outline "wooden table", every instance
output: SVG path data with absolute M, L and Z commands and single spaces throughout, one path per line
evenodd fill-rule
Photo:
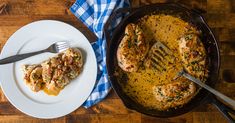
M 88 109 L 81 107 L 67 116 L 51 120 L 43 120 L 30 117 L 20 112 L 10 104 L 2 92 L 0 92 L 0 122 L 18 122 L 27 123 L 36 122 L 34 123 L 49 122 L 61 123 L 70 122 L 105 122 L 109 123 L 113 122 L 126 123 L 138 123 L 142 122 L 145 123 L 149 122 L 160 123 L 160 122 L 177 123 L 191 122 L 196 123 L 218 123 L 227 122 L 225 118 L 210 104 L 200 106 L 190 112 L 180 116 L 172 118 L 153 118 L 125 108 L 118 96 L 112 90 L 107 98 L 100 103 Z M 235 99 L 235 26 L 235 0 L 172 0 L 172 1 L 181 3 L 191 7 L 203 9 L 208 12 L 203 16 L 205 16 L 210 26 L 213 30 L 217 38 L 220 42 L 221 54 L 222 55 L 221 62 L 222 60 L 220 75 L 220 80 L 216 87 L 221 92 Z M 0 4 L 7 3 L 6 9 L 4 11 L 0 11 L 0 50 L 2 48 L 9 37 L 19 28 L 31 22 L 44 19 L 53 19 L 63 21 L 72 25 L 84 33 L 91 42 L 96 40 L 96 38 L 81 22 L 76 19 L 69 9 L 69 7 L 73 4 L 74 0 L 68 1 L 70 0 L 0 0 Z M 131 4 L 136 7 L 146 4 L 149 4 L 159 2 L 168 2 L 171 0 L 133 0 Z

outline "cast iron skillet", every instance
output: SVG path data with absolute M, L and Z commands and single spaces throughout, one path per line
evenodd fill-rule
M 137 111 L 144 114 L 156 117 L 171 117 L 180 115 L 188 112 L 199 105 L 204 105 L 209 102 L 215 105 L 220 111 L 230 122 L 234 122 L 234 120 L 229 113 L 235 114 L 235 111 L 222 103 L 218 100 L 210 93 L 204 89 L 201 89 L 199 93 L 188 103 L 181 107 L 177 108 L 173 108 L 167 111 L 160 111 L 146 108 L 141 105 L 133 100 L 125 94 L 121 87 L 118 83 L 117 79 L 114 75 L 115 69 L 118 65 L 117 64 L 116 54 L 118 46 L 121 40 L 124 35 L 124 31 L 127 24 L 137 22 L 142 16 L 149 15 L 153 13 L 163 13 L 168 14 L 179 17 L 185 21 L 190 23 L 196 27 L 197 29 L 202 31 L 202 36 L 200 37 L 207 51 L 208 58 L 209 64 L 209 75 L 206 84 L 212 87 L 218 82 L 218 78 L 220 65 L 220 56 L 218 44 L 211 30 L 208 26 L 203 18 L 198 11 L 191 10 L 178 4 L 170 3 L 159 3 L 157 4 L 150 5 L 137 8 L 124 8 L 120 9 L 113 13 L 107 22 L 105 26 L 105 33 L 107 41 L 107 59 L 106 59 L 109 78 L 111 81 L 112 86 L 127 108 Z M 108 29 L 115 17 L 119 16 L 124 14 L 128 14 L 117 26 L 114 31 L 111 38 Z

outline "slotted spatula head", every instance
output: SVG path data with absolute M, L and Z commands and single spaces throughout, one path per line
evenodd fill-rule
M 144 63 L 145 67 L 149 68 L 153 68 L 158 71 L 161 72 L 163 72 L 167 70 L 169 65 L 169 64 L 173 64 L 175 57 L 174 58 L 173 54 L 169 48 L 159 41 L 157 41 L 151 48 L 148 54 L 146 61 Z

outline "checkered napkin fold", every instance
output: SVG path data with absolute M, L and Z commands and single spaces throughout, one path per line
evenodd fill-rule
M 129 6 L 129 2 L 124 0 L 76 0 L 76 2 L 72 5 L 70 9 L 73 14 L 80 20 L 93 32 L 94 32 L 98 39 L 96 42 L 92 43 L 92 46 L 95 52 L 96 57 L 98 66 L 97 83 L 92 92 L 86 101 L 84 102 L 83 107 L 88 108 L 99 102 L 105 98 L 108 93 L 111 89 L 111 86 L 108 77 L 108 75 L 106 67 L 106 42 L 103 30 L 105 24 L 112 12 L 118 9 L 119 8 L 127 7 Z M 122 17 L 116 18 L 116 22 L 112 23 L 112 27 L 114 27 L 120 22 L 121 18 Z

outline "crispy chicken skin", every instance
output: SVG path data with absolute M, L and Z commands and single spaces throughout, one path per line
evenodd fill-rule
M 79 49 L 75 48 L 70 48 L 68 49 L 62 53 L 58 54 L 57 56 L 53 57 L 48 60 L 45 61 L 40 64 L 36 65 L 25 65 L 23 66 L 24 76 L 24 80 L 30 87 L 33 91 L 37 92 L 43 89 L 44 89 L 52 94 L 55 95 L 59 92 L 59 90 L 64 88 L 69 82 L 80 74 L 83 64 L 82 54 L 81 53 Z
M 185 104 L 186 103 L 193 97 L 196 92 L 196 87 L 194 83 L 190 82 L 183 82 L 185 83 L 179 82 L 174 82 L 172 83 L 166 84 L 159 86 L 154 86 L 153 88 L 153 92 L 155 96 L 156 99 L 161 102 L 165 103 L 166 107 L 166 108 L 173 107 Z M 167 104 L 169 103 L 170 105 Z M 167 107 L 168 106 L 170 107 Z
M 142 30 L 139 26 L 132 23 L 131 23 L 127 25 L 125 30 L 125 34 L 119 45 L 117 52 L 117 56 L 118 64 L 122 70 L 126 71 L 127 72 L 133 72 L 137 71 L 141 63 L 141 61 L 143 61 L 148 51 L 149 47 L 149 43 L 145 40 Z

